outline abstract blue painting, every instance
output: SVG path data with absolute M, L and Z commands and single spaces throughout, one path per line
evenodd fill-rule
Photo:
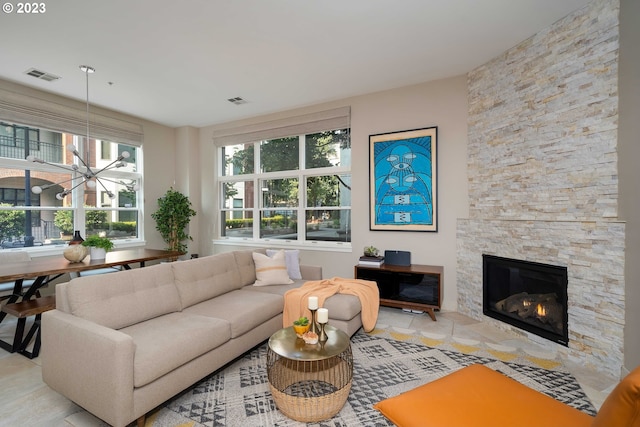
M 437 190 L 436 169 L 437 127 L 374 135 L 370 135 L 370 230 L 422 231 L 437 231 Z

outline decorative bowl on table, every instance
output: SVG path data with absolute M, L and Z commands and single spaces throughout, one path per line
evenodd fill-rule
M 63 251 L 63 255 L 66 259 L 72 263 L 80 262 L 87 256 L 89 252 L 89 248 L 85 247 L 80 244 L 71 245 Z

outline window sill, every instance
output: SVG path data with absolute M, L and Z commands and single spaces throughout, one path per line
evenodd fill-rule
M 350 242 L 308 242 L 302 243 L 295 241 L 284 241 L 275 239 L 271 240 L 265 239 L 261 240 L 245 239 L 213 239 L 213 246 L 235 246 L 257 248 L 271 248 L 294 249 L 309 251 L 341 252 L 348 253 L 352 253 L 352 246 Z
M 27 248 L 14 248 L 4 249 L 1 251 L 24 251 L 29 253 L 32 258 L 39 257 L 62 255 L 64 249 L 69 246 L 66 244 L 57 244 L 53 245 L 35 246 Z M 136 247 L 143 247 L 147 244 L 144 240 L 138 239 L 123 239 L 114 241 L 114 250 L 125 249 Z

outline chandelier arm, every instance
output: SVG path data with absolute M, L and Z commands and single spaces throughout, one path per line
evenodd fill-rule
M 90 167 L 82 158 L 77 151 L 78 150 L 74 150 L 73 153 L 75 157 L 79 160 L 86 169 L 88 173 L 92 176 L 95 175 L 91 168 Z
M 114 196 L 112 192 L 108 189 L 106 187 L 101 180 L 102 179 L 109 180 L 104 178 L 99 178 L 98 176 L 94 176 L 95 179 L 105 191 L 109 196 L 111 198 L 115 197 Z
M 42 160 L 43 161 L 39 161 L 39 163 L 59 168 L 69 172 L 76 172 L 77 170 L 70 166 L 57 164 L 56 163 L 52 163 Z
M 116 163 L 120 162 L 123 159 L 120 157 L 115 160 L 101 169 L 93 173 L 94 177 L 104 171 L 112 169 L 122 167 L 116 164 Z
M 84 179 L 82 180 L 78 183 L 74 185 L 71 189 L 68 190 L 71 191 L 75 189 L 86 182 Z M 73 178 L 76 179 L 80 179 L 80 177 L 76 177 L 78 178 Z
M 74 177 L 54 183 L 44 185 L 40 186 L 43 190 L 48 189 L 57 185 L 73 181 L 74 179 L 78 179 L 78 177 Z
M 121 180 L 118 181 L 110 178 L 101 177 L 100 179 L 120 185 L 126 187 L 128 191 L 137 191 L 137 184 L 138 184 L 136 179 L 131 179 L 131 183 L 129 184 Z
M 117 181 L 113 179 L 104 177 L 100 177 L 96 176 L 94 177 L 97 181 L 102 180 L 109 182 L 111 182 L 117 184 L 123 185 L 124 184 L 120 181 Z M 102 186 L 102 183 L 101 184 Z M 106 191 L 106 188 L 105 189 Z

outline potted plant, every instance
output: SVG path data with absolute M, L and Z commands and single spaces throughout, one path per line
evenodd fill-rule
M 309 319 L 306 317 L 300 317 L 300 318 L 294 321 L 293 323 L 293 327 L 297 335 L 300 337 L 309 330 L 310 326 Z
M 102 237 L 98 235 L 91 235 L 86 238 L 82 243 L 83 246 L 90 248 L 90 254 L 91 260 L 101 259 L 105 259 L 107 252 L 112 250 L 114 245 L 112 241 L 106 237 Z
M 60 210 L 55 213 L 54 220 L 54 224 L 60 231 L 60 238 L 67 237 L 67 241 L 73 233 L 74 229 L 73 218 L 73 213 L 68 210 Z
M 186 240 L 193 240 L 186 230 L 191 218 L 197 214 L 191 207 L 191 203 L 188 197 L 176 190 L 170 188 L 163 197 L 158 199 L 158 209 L 150 215 L 156 222 L 156 228 L 159 232 L 164 240 L 168 245 L 167 249 L 172 251 L 187 252 L 187 244 L 183 243 Z
M 368 246 L 364 248 L 364 255 L 368 257 L 374 257 L 378 256 L 379 251 L 376 247 L 372 246 Z

